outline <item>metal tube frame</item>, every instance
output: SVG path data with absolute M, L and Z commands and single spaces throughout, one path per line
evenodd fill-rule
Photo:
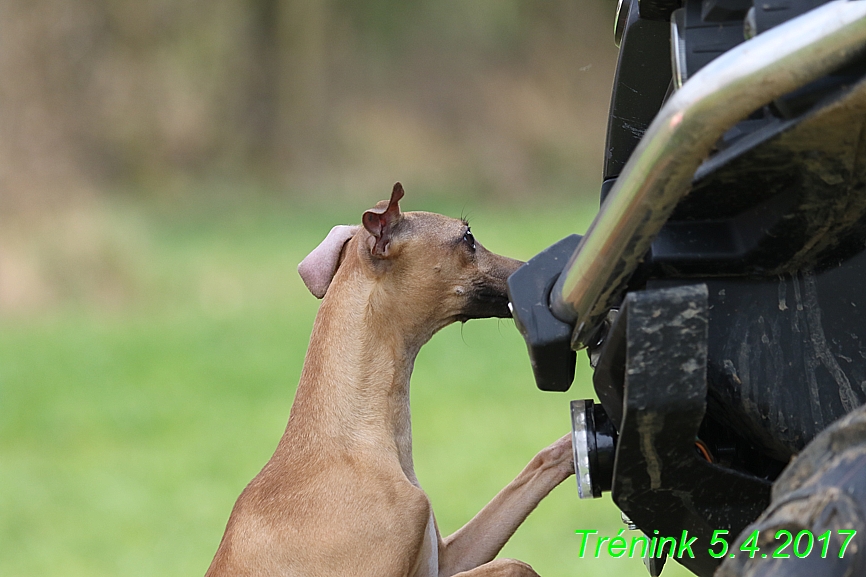
M 690 191 L 693 175 L 719 138 L 737 122 L 773 100 L 827 74 L 861 54 L 866 46 L 866 0 L 835 0 L 769 30 L 737 46 L 706 65 L 673 94 L 657 115 L 627 163 L 596 217 L 551 292 L 550 308 L 560 320 L 575 324 L 571 347 L 577 350 L 588 346 L 599 325 L 615 302 L 679 201 Z

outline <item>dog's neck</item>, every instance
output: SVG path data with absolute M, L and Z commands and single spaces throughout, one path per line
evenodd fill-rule
M 329 289 L 317 315 L 285 437 L 300 435 L 308 442 L 312 440 L 319 450 L 349 451 L 354 455 L 365 452 L 377 453 L 376 458 L 381 458 L 383 449 L 389 454 L 386 458 L 395 457 L 409 480 L 417 485 L 413 466 L 409 388 L 409 383 L 416 356 L 427 336 L 418 337 L 396 324 L 386 310 L 377 310 L 381 288 L 375 281 L 356 271 L 349 282 L 335 281 Z

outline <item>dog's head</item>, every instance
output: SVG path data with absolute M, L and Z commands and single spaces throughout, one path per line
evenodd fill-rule
M 419 317 L 436 318 L 435 324 L 444 325 L 456 320 L 491 317 L 510 318 L 505 280 L 523 263 L 490 252 L 477 242 L 466 221 L 427 212 L 402 212 L 398 203 L 405 193 L 398 182 L 393 189 L 390 200 L 382 201 L 362 215 L 362 226 L 336 226 L 328 236 L 299 266 L 299 271 L 306 285 L 316 297 L 323 298 L 342 267 L 361 267 L 367 277 L 377 282 L 379 299 L 386 299 L 394 308 L 405 307 Z

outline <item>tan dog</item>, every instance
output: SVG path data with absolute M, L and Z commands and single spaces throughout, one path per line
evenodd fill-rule
M 492 560 L 524 519 L 554 487 L 574 472 L 569 434 L 539 453 L 526 468 L 465 526 L 446 539 L 440 537 L 427 495 L 420 488 L 413 469 L 409 395 L 410 376 L 417 353 L 436 331 L 453 322 L 485 317 L 509 317 L 505 280 L 522 263 L 491 253 L 475 242 L 467 223 L 428 212 L 401 213 L 398 203 L 404 192 L 398 182 L 390 198 L 363 214 L 363 227 L 338 227 L 298 266 L 303 279 L 314 295 L 324 298 L 315 321 L 309 347 L 287 428 L 272 458 L 241 494 L 232 512 L 221 544 L 205 577 L 275 576 L 336 577 L 537 576 L 527 564 L 510 559 Z

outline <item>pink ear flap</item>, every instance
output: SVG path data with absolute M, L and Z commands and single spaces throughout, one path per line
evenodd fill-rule
M 298 266 L 298 271 L 303 281 L 312 294 L 319 299 L 323 298 L 337 270 L 340 254 L 344 245 L 352 238 L 359 228 L 358 226 L 337 225 L 333 228 L 326 237 Z
M 401 183 L 397 182 L 393 187 L 390 201 L 382 201 L 373 208 L 363 213 L 362 222 L 366 230 L 377 239 L 371 251 L 374 257 L 387 258 L 393 229 L 402 216 L 399 206 L 399 201 L 405 195 Z

